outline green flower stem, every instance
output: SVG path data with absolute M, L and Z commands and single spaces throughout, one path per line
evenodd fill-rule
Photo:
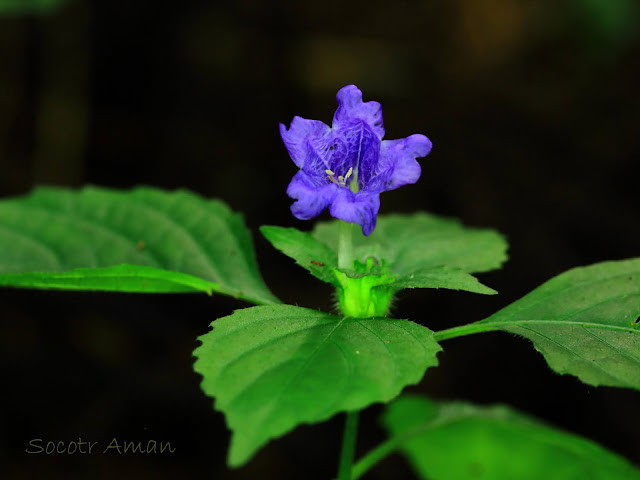
M 346 412 L 346 418 L 345 427 L 343 435 L 343 441 L 338 472 L 338 480 L 351 480 L 356 440 L 357 436 L 358 418 L 358 411 Z
M 342 221 L 340 223 L 340 229 L 338 251 L 338 267 L 341 269 L 349 269 L 353 268 L 353 259 L 352 228 L 353 224 Z
M 353 467 L 351 480 L 357 480 L 379 462 L 395 451 L 405 443 L 413 438 L 418 436 L 435 427 L 447 424 L 451 422 L 456 422 L 455 418 L 450 418 L 446 417 L 424 424 L 422 424 L 394 437 L 390 438 L 372 450 L 359 460 Z
M 357 480 L 375 465 L 397 449 L 405 438 L 404 437 L 394 437 L 384 442 L 360 459 L 353 467 L 351 476 L 351 480 Z
M 358 412 L 346 412 L 346 419 L 343 437 L 343 441 L 338 471 L 338 480 L 351 480 L 351 474 L 354 457 L 358 423 Z M 344 269 L 353 268 L 352 224 L 342 221 L 340 224 L 340 232 L 338 250 L 338 267 Z
M 353 466 L 351 479 L 354 480 L 358 479 L 379 462 L 395 451 L 405 442 L 416 436 L 420 435 L 434 424 L 426 425 L 422 425 L 406 432 L 388 439 L 372 450 L 363 457 Z

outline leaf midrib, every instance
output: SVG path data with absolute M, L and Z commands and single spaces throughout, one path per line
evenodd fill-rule
M 584 321 L 549 320 L 535 319 L 530 319 L 528 320 L 510 320 L 494 321 L 490 322 L 482 321 L 471 324 L 469 326 L 473 325 L 483 327 L 477 332 L 487 331 L 503 330 L 510 325 L 531 324 L 549 324 L 561 326 L 582 326 L 592 328 L 619 330 L 636 334 L 640 334 L 640 330 L 632 328 L 614 325 Z
M 544 286 L 550 288 L 547 283 L 542 285 L 528 294 L 527 296 L 535 294 L 539 296 L 533 301 L 529 300 L 525 303 L 526 296 L 517 301 L 511 306 L 504 309 L 496 313 L 487 319 L 507 314 L 512 317 L 527 310 L 536 307 L 542 303 L 554 297 L 559 297 L 575 290 L 589 286 L 607 282 L 614 280 L 620 277 L 628 277 L 632 275 L 640 274 L 640 270 L 636 271 L 628 272 L 618 274 L 595 280 L 587 280 L 576 283 L 561 289 L 542 293 L 536 293 L 536 290 Z M 608 298 L 579 310 L 564 318 L 569 318 L 589 309 L 616 299 L 623 298 L 630 295 L 635 295 L 631 292 L 620 295 L 607 297 Z M 521 301 L 522 305 L 515 308 Z M 553 282 L 554 278 L 548 282 Z M 513 312 L 509 311 L 513 307 Z M 505 322 L 510 320 L 501 320 Z M 639 291 L 634 294 L 639 294 Z M 485 320 L 480 321 L 485 323 Z
M 578 352 L 568 346 L 557 341 L 538 331 L 523 326 L 522 328 L 540 337 L 546 341 L 559 347 L 582 361 L 584 365 L 590 368 L 593 368 L 601 372 L 607 377 L 612 379 L 621 384 L 630 388 L 634 388 L 635 385 L 631 384 L 625 379 L 611 373 L 601 366 L 599 362 L 590 361 Z M 556 370 L 560 373 L 571 373 L 572 369 L 563 369 L 562 371 Z M 529 338 L 535 345 L 536 341 L 531 338 Z M 586 328 L 583 325 L 582 327 L 586 332 Z M 580 379 L 581 375 L 576 374 Z M 618 354 L 618 349 L 614 349 Z
M 265 411 L 257 425 L 253 428 L 255 432 L 259 432 L 267 421 L 270 420 L 275 407 L 280 403 L 280 400 L 283 395 L 293 383 L 308 366 L 319 351 L 330 339 L 333 334 L 337 331 L 347 318 L 346 316 L 336 323 L 336 324 L 326 336 L 313 350 L 295 373 L 291 377 L 287 383 L 281 388 L 279 392 L 275 393 L 270 401 L 269 406 Z

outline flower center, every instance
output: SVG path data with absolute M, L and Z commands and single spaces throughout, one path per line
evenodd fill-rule
M 324 171 L 327 175 L 329 180 L 334 183 L 340 187 L 347 187 L 347 182 L 351 176 L 353 172 L 353 167 L 350 167 L 345 176 L 338 176 L 336 181 L 334 172 L 328 169 Z

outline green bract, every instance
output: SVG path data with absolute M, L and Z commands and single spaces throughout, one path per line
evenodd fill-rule
M 443 266 L 469 273 L 487 272 L 499 268 L 506 260 L 507 243 L 503 236 L 493 230 L 465 227 L 457 220 L 421 212 L 413 214 L 392 214 L 380 216 L 377 227 L 369 237 L 354 235 L 353 240 L 355 258 L 365 262 L 366 258 L 372 256 L 385 263 L 397 281 L 407 281 L 416 278 L 420 273 L 431 271 L 434 267 Z M 312 233 L 314 238 L 337 251 L 339 232 L 339 221 L 317 223 Z M 417 280 L 413 286 L 404 288 L 422 288 Z M 434 288 L 431 284 L 425 288 Z
M 387 273 L 376 273 L 388 271 L 381 265 L 376 265 L 372 257 L 368 257 L 365 263 L 354 261 L 354 269 L 362 276 L 353 276 L 336 269 L 332 269 L 338 284 L 337 291 L 340 311 L 345 315 L 357 318 L 364 318 L 378 316 L 387 316 L 395 290 L 392 286 L 394 279 Z
M 354 261 L 351 268 L 339 268 L 337 258 L 340 231 L 339 222 L 319 223 L 311 234 L 291 228 L 261 226 L 261 232 L 272 244 L 318 278 L 335 286 L 341 310 L 347 315 L 358 317 L 383 316 L 387 314 L 395 291 L 408 288 L 445 288 L 485 294 L 496 294 L 494 290 L 481 284 L 470 274 L 498 268 L 506 259 L 506 243 L 503 237 L 491 230 L 466 228 L 456 221 L 423 213 L 412 215 L 395 215 L 379 216 L 377 229 L 368 237 L 354 236 Z

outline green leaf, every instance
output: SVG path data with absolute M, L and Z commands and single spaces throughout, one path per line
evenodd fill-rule
M 496 232 L 463 228 L 458 222 L 421 213 L 412 216 L 394 215 L 379 218 L 378 226 L 370 237 L 356 235 L 354 239 L 354 260 L 350 269 L 338 267 L 337 254 L 340 232 L 345 223 L 336 221 L 317 225 L 313 233 L 302 232 L 292 228 L 265 226 L 261 228 L 262 233 L 273 245 L 321 280 L 335 286 L 341 311 L 351 317 L 364 318 L 387 315 L 394 295 L 399 290 L 409 288 L 443 288 L 495 295 L 496 291 L 481 284 L 469 272 L 482 271 L 499 266 L 506 257 L 506 242 Z
M 24 13 L 28 14 L 33 13 L 50 13 L 61 6 L 68 2 L 70 0 L 0 0 L 0 14 L 5 13 Z
M 445 288 L 485 294 L 496 294 L 495 290 L 482 285 L 470 274 L 499 268 L 507 258 L 506 253 L 507 245 L 504 237 L 492 230 L 468 228 L 461 225 L 458 221 L 421 212 L 411 215 L 398 214 L 379 216 L 376 228 L 370 236 L 353 235 L 354 254 L 359 264 L 372 264 L 393 279 L 387 286 L 395 289 L 416 288 Z M 312 234 L 315 239 L 325 244 L 333 251 L 337 252 L 340 230 L 338 221 L 318 223 Z M 351 276 L 361 275 L 362 267 L 346 272 Z
M 302 232 L 294 228 L 286 228 L 274 226 L 261 226 L 260 230 L 267 240 L 276 248 L 295 260 L 301 266 L 321 280 L 334 285 L 338 285 L 333 269 L 337 268 L 337 255 L 328 247 L 323 243 L 315 239 L 308 233 Z
M 189 275 L 146 266 L 124 264 L 111 267 L 82 269 L 78 269 L 57 273 L 38 273 L 10 274 L 0 275 L 0 283 L 15 287 L 73 290 L 149 293 L 184 293 L 203 292 L 210 295 L 215 290 L 220 289 L 220 285 Z
M 277 303 L 277 299 L 268 290 L 259 274 L 250 236 L 241 217 L 218 200 L 207 200 L 187 191 L 166 192 L 147 187 L 126 191 L 89 187 L 79 191 L 55 188 L 41 188 L 24 197 L 0 200 L 0 286 L 134 292 L 218 292 L 257 303 Z
M 440 349 L 430 330 L 407 320 L 373 318 L 369 319 L 342 318 L 318 311 L 285 305 L 245 308 L 212 323 L 212 331 L 200 338 L 203 344 L 193 352 L 197 359 L 193 368 L 203 376 L 202 387 L 206 394 L 215 398 L 215 408 L 225 413 L 228 426 L 233 432 L 228 461 L 231 466 L 243 465 L 261 447 L 271 439 L 281 436 L 300 424 L 324 421 L 339 412 L 357 410 L 376 402 L 385 402 L 397 396 L 403 387 L 419 382 L 427 368 L 437 364 L 436 354 Z
M 501 330 L 517 334 L 531 340 L 538 351 L 543 354 L 550 367 L 558 373 L 575 375 L 586 384 L 634 388 L 640 390 L 640 331 L 638 327 L 640 311 L 640 258 L 600 263 L 585 267 L 575 268 L 555 277 L 517 301 L 486 319 L 479 322 L 436 334 L 439 339 L 451 338 L 463 334 L 494 330 Z
M 320 224 L 314 235 L 296 229 L 273 226 L 264 226 L 259 229 L 268 241 L 276 248 L 295 260 L 300 265 L 321 280 L 338 287 L 342 284 L 335 273 L 338 268 L 337 253 L 315 237 L 324 238 L 337 249 L 337 233 L 333 230 L 339 230 L 338 222 L 327 224 Z M 396 266 L 392 263 L 390 268 L 391 272 L 385 278 L 391 278 L 390 282 L 385 281 L 383 286 L 395 289 L 418 288 L 442 288 L 462 290 L 485 294 L 496 294 L 496 291 L 483 285 L 470 275 L 456 266 L 433 265 L 411 269 Z M 364 261 L 370 256 L 366 252 L 375 252 L 386 262 L 386 247 L 376 242 L 369 245 L 365 236 L 358 239 L 357 255 Z M 347 271 L 350 277 L 357 278 L 370 274 L 360 271 Z M 380 224 L 387 225 L 385 219 L 381 217 Z M 396 255 L 392 248 L 389 254 Z
M 392 284 L 393 287 L 401 289 L 410 288 L 441 288 L 466 291 L 475 293 L 486 294 L 496 294 L 496 291 L 482 284 L 473 276 L 458 269 L 451 268 L 444 266 L 433 267 L 422 269 L 414 274 L 403 275 L 397 278 Z
M 393 437 L 392 443 L 405 455 L 421 478 L 432 480 L 471 480 L 481 478 L 497 480 L 538 480 L 542 478 L 564 479 L 623 480 L 640 479 L 640 472 L 623 458 L 586 439 L 559 430 L 504 406 L 481 407 L 466 403 L 435 403 L 423 397 L 403 396 L 388 407 L 383 417 L 383 424 Z
M 492 230 L 463 227 L 459 221 L 421 212 L 410 215 L 398 214 L 379 216 L 376 228 L 370 236 L 353 235 L 355 255 L 363 260 L 370 255 L 385 261 L 395 275 L 410 275 L 435 266 L 445 266 L 469 273 L 486 272 L 500 267 L 507 258 L 506 253 L 507 245 L 504 237 Z M 339 231 L 339 222 L 334 221 L 318 223 L 313 232 L 314 237 L 337 251 Z

